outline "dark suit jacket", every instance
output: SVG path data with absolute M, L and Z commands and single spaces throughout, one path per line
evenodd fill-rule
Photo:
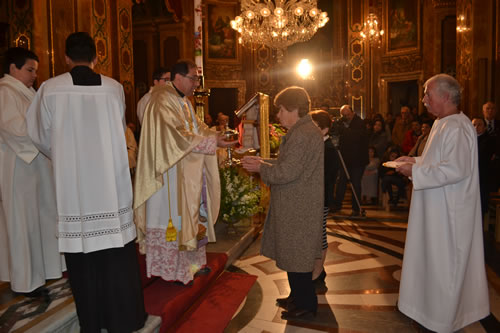
M 340 139 L 340 150 L 347 167 L 349 168 L 354 167 L 363 167 L 367 165 L 369 161 L 368 154 L 368 136 L 366 131 L 366 127 L 362 119 L 356 114 L 347 128 L 342 128 Z

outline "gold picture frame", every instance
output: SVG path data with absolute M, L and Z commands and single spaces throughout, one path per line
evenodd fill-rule
M 239 13 L 239 7 L 236 1 L 211 0 L 205 2 L 204 9 L 204 36 L 204 57 L 207 62 L 218 63 L 241 63 L 240 47 L 238 40 L 237 32 L 231 28 L 230 23 Z
M 385 30 L 384 36 L 387 54 L 397 54 L 415 52 L 420 51 L 421 39 L 421 14 L 421 0 L 385 0 L 384 15 L 386 17 L 384 30 Z

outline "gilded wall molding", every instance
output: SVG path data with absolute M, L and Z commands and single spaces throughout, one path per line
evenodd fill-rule
M 20 1 L 10 0 L 10 14 L 9 12 L 10 20 L 10 33 L 12 46 L 23 47 L 27 49 L 33 49 L 33 42 L 32 44 L 33 37 L 33 8 L 31 0 L 25 1 Z
M 456 6 L 456 0 L 432 0 L 432 4 L 434 8 L 451 8 Z
M 215 78 L 218 80 L 237 80 L 241 79 L 242 65 L 220 64 L 210 63 L 206 63 L 204 67 L 204 73 L 207 78 Z
M 472 40 L 472 30 L 473 26 L 472 21 L 472 0 L 461 0 L 457 6 L 457 78 L 463 85 L 466 80 L 471 79 L 472 64 L 472 49 L 473 45 Z
M 386 57 L 382 58 L 382 67 L 383 73 L 399 73 L 412 72 L 421 70 L 422 66 L 422 55 L 418 54 L 413 54 L 396 56 Z
M 108 3 L 104 0 L 93 0 L 92 3 L 93 39 L 94 38 L 96 44 L 97 58 L 97 70 L 103 74 L 110 76 L 112 76 L 111 64 L 110 58 L 111 54 L 109 37 L 108 18 Z

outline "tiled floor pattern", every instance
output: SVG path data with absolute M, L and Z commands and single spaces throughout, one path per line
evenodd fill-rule
M 244 271 L 258 276 L 257 282 L 252 288 L 247 298 L 224 332 L 270 333 L 291 332 L 291 333 L 324 332 L 358 333 L 377 332 L 426 332 L 422 328 L 399 312 L 396 307 L 406 229 L 407 207 L 399 207 L 389 212 L 384 211 L 377 207 L 365 206 L 367 218 L 347 218 L 350 210 L 346 205 L 344 210 L 328 220 L 328 235 L 329 249 L 325 265 L 327 290 L 321 290 L 318 296 L 320 306 L 316 318 L 288 322 L 281 319 L 281 310 L 275 304 L 275 298 L 288 296 L 289 290 L 286 273 L 278 269 L 272 261 L 259 255 L 260 239 L 253 243 L 243 255 L 229 270 Z M 37 332 L 39 326 L 48 321 L 55 325 L 64 315 L 75 310 L 68 283 L 63 279 L 49 282 L 48 287 L 50 291 L 49 298 L 41 300 L 25 298 L 11 292 L 8 283 L 0 283 L 0 332 Z M 500 279 L 494 271 L 488 267 L 489 278 L 495 287 L 490 287 L 490 301 L 493 316 L 464 328 L 461 333 L 500 332 L 498 320 L 500 316 Z M 66 328 L 57 332 L 72 332 L 79 329 L 70 322 Z M 498 247 L 495 252 L 488 248 L 487 253 L 500 254 Z
M 374 210 L 367 212 L 368 218 L 355 220 L 337 217 L 328 221 L 328 237 L 329 247 L 325 267 L 327 274 L 326 283 L 328 290 L 318 295 L 320 306 L 316 317 L 293 322 L 280 319 L 282 310 L 275 305 L 275 299 L 288 296 L 289 290 L 286 273 L 277 268 L 273 261 L 258 254 L 259 241 L 255 243 L 240 260 L 235 262 L 236 268 L 258 276 L 257 284 L 252 290 L 245 304 L 234 318 L 226 332 L 264 333 L 269 332 L 384 332 L 426 332 L 423 328 L 398 311 L 396 306 L 406 230 L 406 211 L 388 213 Z M 492 313 L 498 318 L 500 311 L 499 294 L 490 287 Z M 479 322 L 462 329 L 462 333 L 476 333 L 492 331 Z M 492 315 L 493 327 L 499 322 Z
M 30 298 L 20 296 L 10 291 L 8 282 L 0 284 L 0 332 L 26 332 L 39 323 L 49 317 L 59 312 L 65 311 L 69 307 L 74 307 L 73 299 L 67 279 L 62 279 L 50 281 L 46 286 L 49 291 L 48 297 Z

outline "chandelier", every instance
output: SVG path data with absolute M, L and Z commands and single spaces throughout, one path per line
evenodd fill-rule
M 278 57 L 282 56 L 285 49 L 289 46 L 296 43 L 308 41 L 315 33 L 329 21 L 328 14 L 318 9 L 316 0 L 242 0 L 241 5 L 241 14 L 231 21 L 231 27 L 240 34 L 238 41 L 244 46 L 254 48 L 260 45 L 264 45 L 270 48 L 278 50 Z
M 371 13 L 367 16 L 363 29 L 360 34 L 363 39 L 368 40 L 371 46 L 375 46 L 380 47 L 382 37 L 385 31 L 379 28 L 379 22 L 377 16 L 373 13 Z

